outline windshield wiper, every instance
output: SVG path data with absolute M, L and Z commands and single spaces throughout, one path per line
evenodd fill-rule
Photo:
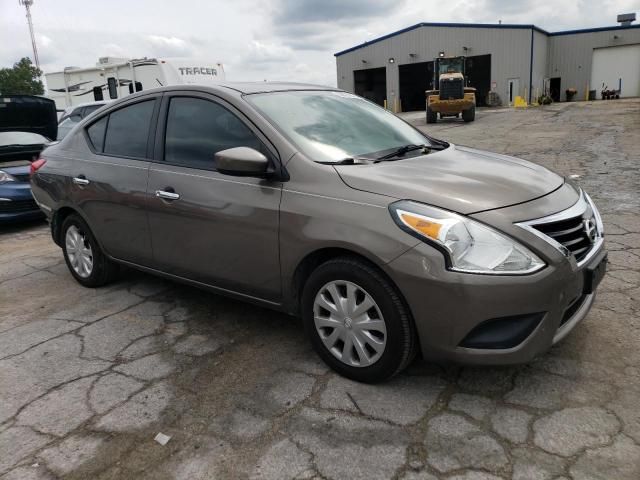
M 400 147 L 388 154 L 382 156 L 375 159 L 376 162 L 391 159 L 391 158 L 404 156 L 407 153 L 413 151 L 423 149 L 425 154 L 430 147 L 425 144 L 420 145 L 414 144 L 409 144 Z
M 429 149 L 436 150 L 443 150 L 449 147 L 449 143 L 443 140 L 436 139 L 432 137 L 428 137 L 429 140 L 432 145 Z
M 350 157 L 335 161 L 317 161 L 317 163 L 327 165 L 348 165 L 363 164 L 362 160 L 355 158 Z
M 393 159 L 400 159 L 398 157 L 403 157 L 406 153 L 417 150 L 423 150 L 424 155 L 432 151 L 438 151 L 443 150 L 448 147 L 448 144 L 444 145 L 440 143 L 439 143 L 429 145 L 425 144 L 418 145 L 416 144 L 410 144 L 402 146 L 390 153 L 377 158 L 373 161 L 378 162 Z

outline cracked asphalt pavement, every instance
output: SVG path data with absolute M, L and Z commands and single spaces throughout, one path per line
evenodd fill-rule
M 559 104 L 539 109 L 480 111 L 474 124 L 446 120 L 428 129 L 433 135 L 458 143 L 520 156 L 578 178 L 599 205 L 605 221 L 610 264 L 592 312 L 564 341 L 529 365 L 504 368 L 466 368 L 415 362 L 406 373 L 388 383 L 374 386 L 354 383 L 332 373 L 314 356 L 297 319 L 128 270 L 111 286 L 93 290 L 75 284 L 45 224 L 17 226 L 0 231 L 0 476 L 1 480 L 91 479 L 376 479 L 539 480 L 580 479 L 640 479 L 640 347 L 640 99 Z M 422 114 L 404 114 L 420 128 L 426 128 Z M 158 431 L 172 437 L 164 447 L 153 440 Z

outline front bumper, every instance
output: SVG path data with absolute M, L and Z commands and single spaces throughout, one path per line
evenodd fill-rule
M 403 294 L 412 312 L 419 337 L 423 356 L 427 360 L 448 361 L 465 364 L 492 365 L 525 363 L 543 353 L 567 335 L 589 312 L 595 297 L 595 292 L 585 293 L 585 271 L 593 263 L 607 257 L 603 247 L 589 264 L 579 269 L 574 261 L 563 260 L 531 275 L 515 276 L 475 275 L 447 271 L 441 254 L 425 244 L 420 244 L 386 266 L 388 272 Z M 501 341 L 491 344 L 491 334 L 503 337 Z M 523 328 L 511 328 L 519 321 Z M 468 345 L 483 345 L 479 349 Z M 515 339 L 515 344 L 504 339 Z
M 474 107 L 476 103 L 474 93 L 465 93 L 462 99 L 440 99 L 439 95 L 429 95 L 427 98 L 428 107 L 433 111 L 445 114 L 454 114 Z
M 30 187 L 28 183 L 16 183 L 16 185 L 3 185 L 0 189 L 0 224 L 12 223 L 39 219 L 43 219 L 45 216 L 36 203 L 31 193 Z
M 0 213 L 0 224 L 6 224 L 24 222 L 32 221 L 37 220 L 45 220 L 45 215 L 40 209 L 26 212 L 4 213 Z

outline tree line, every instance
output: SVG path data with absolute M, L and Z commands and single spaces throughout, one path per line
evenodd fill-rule
M 29 57 L 24 57 L 17 62 L 10 68 L 0 68 L 0 95 L 44 95 L 44 87 L 41 79 L 42 71 L 33 65 Z

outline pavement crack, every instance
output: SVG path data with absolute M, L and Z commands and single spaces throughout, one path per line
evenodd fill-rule
M 350 392 L 346 391 L 346 394 L 360 415 L 365 415 L 358 404 L 353 396 Z

